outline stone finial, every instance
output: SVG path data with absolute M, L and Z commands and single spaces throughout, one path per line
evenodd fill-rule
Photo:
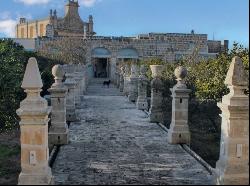
M 43 83 L 42 82 L 41 77 L 38 66 L 36 58 L 32 57 L 33 58 L 30 58 L 26 67 L 26 69 L 23 80 L 21 88 L 22 87 L 24 89 L 39 89 L 43 87 Z
M 55 81 L 56 82 L 52 85 L 53 87 L 62 85 L 63 76 L 65 75 L 65 72 L 62 66 L 60 65 L 55 65 L 52 69 L 52 73 L 54 77 Z
M 248 83 L 248 81 L 246 73 L 244 69 L 244 67 L 241 58 L 240 58 L 236 56 L 232 60 L 232 62 L 229 68 L 229 70 L 226 77 L 225 82 L 225 83 L 228 87 L 233 86 L 242 87 L 243 89 L 247 87 Z
M 152 73 L 152 77 L 155 78 L 161 76 L 161 74 L 163 70 L 163 65 L 150 65 L 150 66 Z
M 175 87 L 178 88 L 186 88 L 185 82 L 184 79 L 186 78 L 187 74 L 188 73 L 186 68 L 181 66 L 180 66 L 176 68 L 174 73 L 176 77 L 177 83 Z

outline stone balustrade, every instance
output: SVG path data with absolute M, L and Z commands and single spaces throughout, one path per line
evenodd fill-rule
M 48 122 L 49 120 L 48 115 L 50 114 L 51 110 L 46 100 L 40 96 L 41 89 L 43 85 L 38 67 L 37 62 L 35 58 L 30 58 L 27 65 L 24 77 L 22 84 L 22 88 L 24 89 L 28 96 L 20 103 L 20 107 L 17 111 L 17 113 L 21 119 L 20 123 L 21 133 L 21 166 L 22 170 L 19 176 L 18 185 L 47 185 L 53 183 L 53 179 L 52 175 L 51 170 L 48 163 L 49 158 L 48 139 Z
M 21 133 L 21 163 L 22 171 L 19 176 L 19 184 L 24 185 L 53 184 L 53 178 L 50 167 L 48 165 L 49 155 L 48 144 L 63 145 L 68 143 L 68 126 L 65 121 L 76 121 L 76 100 L 83 95 L 86 90 L 88 79 L 85 66 L 79 65 L 57 65 L 53 67 L 52 72 L 55 78 L 55 82 L 49 90 L 51 94 L 51 109 L 44 98 L 40 97 L 40 92 L 43 85 L 37 63 L 36 58 L 30 58 L 26 68 L 22 86 L 28 96 L 21 103 L 17 113 L 21 119 L 20 123 Z M 222 112 L 221 139 L 220 156 L 215 168 L 214 180 L 216 184 L 225 184 L 234 185 L 249 184 L 249 98 L 243 93 L 248 85 L 248 80 L 241 59 L 235 56 L 232 61 L 225 82 L 230 90 L 229 94 L 224 96 L 222 100 L 218 105 Z M 188 101 L 191 90 L 187 89 L 185 82 L 187 71 L 184 67 L 178 67 L 175 71 L 175 75 L 177 79 L 177 84 L 171 89 L 172 95 L 172 120 L 167 138 L 169 143 L 174 144 L 190 144 L 190 133 L 188 123 Z M 130 80 L 132 83 L 128 83 L 128 66 L 124 66 L 120 68 L 119 84 L 119 90 L 129 93 L 130 102 L 136 99 L 137 108 L 141 110 L 148 110 L 147 95 L 147 87 L 148 81 L 146 77 L 146 69 L 142 65 L 140 69 L 140 77 L 136 76 L 136 69 L 132 64 Z M 163 65 L 150 65 L 152 73 L 151 93 L 150 122 L 161 123 L 163 116 L 163 103 L 161 74 L 163 69 Z M 49 133 L 48 131 L 48 120 L 51 112 L 51 125 Z M 133 83 L 133 77 L 137 80 L 136 87 Z M 65 73 L 66 81 L 62 82 Z M 79 102 L 83 101 L 80 98 Z
M 222 117 L 221 132 L 220 155 L 219 159 L 216 165 L 216 175 L 215 180 L 216 184 L 231 185 L 249 185 L 249 97 L 244 94 L 244 90 L 247 88 L 248 84 L 247 74 L 246 73 L 242 61 L 238 56 L 233 59 L 226 77 L 225 83 L 230 90 L 229 94 L 224 96 L 221 103 L 217 103 L 222 112 L 221 117 Z

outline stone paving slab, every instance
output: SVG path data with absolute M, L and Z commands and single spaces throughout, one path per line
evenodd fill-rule
M 55 183 L 59 185 L 74 185 L 81 184 L 90 185 L 99 184 L 104 185 L 135 184 L 143 185 L 148 184 L 160 185 L 199 184 L 204 185 L 211 184 L 211 177 L 204 167 L 178 145 L 169 145 L 167 142 L 167 133 L 156 124 L 149 123 L 149 119 L 145 113 L 136 109 L 135 105 L 129 102 L 126 97 L 119 96 L 103 96 L 97 95 L 101 92 L 101 88 L 94 96 L 85 96 L 82 108 L 77 111 L 82 121 L 70 124 L 70 145 L 62 146 L 53 167 L 53 174 L 55 177 Z M 113 89 L 112 95 L 117 91 L 117 89 Z

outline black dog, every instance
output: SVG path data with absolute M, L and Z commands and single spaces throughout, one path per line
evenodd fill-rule
M 109 80 L 110 81 L 105 81 L 103 82 L 103 86 L 107 85 L 108 89 L 109 88 L 111 81 Z

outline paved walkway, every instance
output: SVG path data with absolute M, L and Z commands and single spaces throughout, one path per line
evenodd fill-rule
M 170 184 L 210 184 L 211 177 L 204 167 L 199 164 L 194 158 L 187 153 L 178 145 L 169 145 L 167 142 L 167 133 L 156 124 L 149 123 L 149 119 L 145 113 L 137 110 L 134 104 L 130 103 L 126 97 L 113 95 L 120 95 L 117 89 L 113 88 L 108 89 L 102 88 L 101 83 L 89 86 L 89 94 L 85 98 L 82 109 L 77 110 L 82 121 L 70 124 L 70 145 L 62 146 L 53 167 L 53 172 L 56 184 L 70 185 L 83 184 L 91 185 L 96 184 L 101 184 L 105 185 L 110 184 Z

